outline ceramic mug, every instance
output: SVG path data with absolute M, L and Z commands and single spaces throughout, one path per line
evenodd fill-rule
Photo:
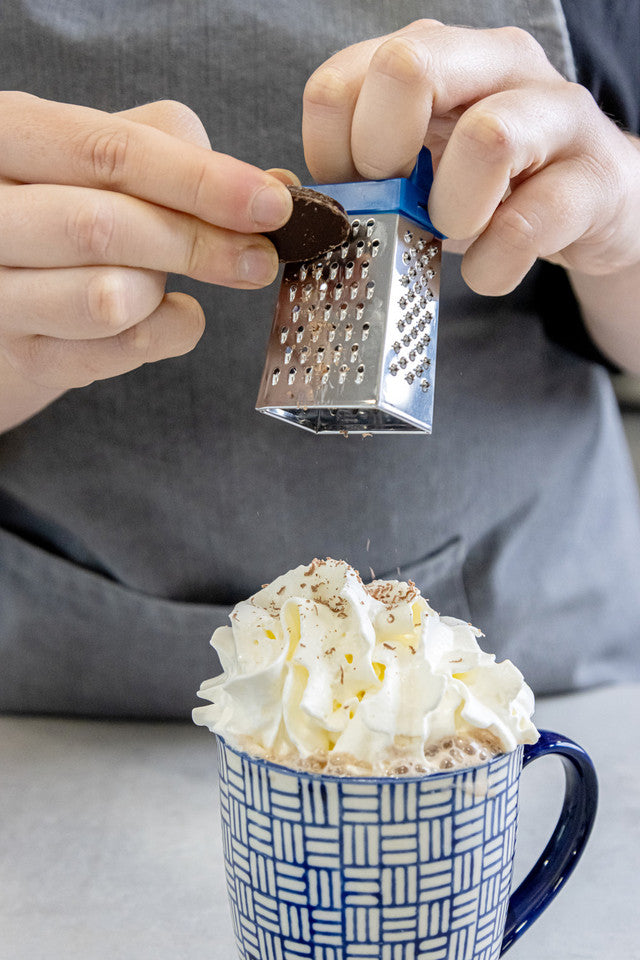
M 557 734 L 542 730 L 538 743 L 495 758 L 477 767 L 413 777 L 340 777 L 295 771 L 235 750 L 218 738 L 219 772 L 225 865 L 236 941 L 243 960 L 495 960 L 515 942 L 557 894 L 575 866 L 589 836 L 597 808 L 597 779 L 591 760 L 580 746 Z M 558 823 L 541 857 L 517 889 L 511 893 L 518 812 L 520 771 L 539 756 L 558 754 L 566 773 L 565 797 Z

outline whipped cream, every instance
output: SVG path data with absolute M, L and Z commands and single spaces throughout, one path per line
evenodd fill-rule
M 477 641 L 484 634 L 466 622 L 437 614 L 412 582 L 374 580 L 365 586 L 357 571 L 344 562 L 327 559 L 296 567 L 233 608 L 230 627 L 218 627 L 210 641 L 219 654 L 224 673 L 203 683 L 197 695 L 212 703 L 194 709 L 192 718 L 234 746 L 284 761 L 318 756 L 350 757 L 375 774 L 388 766 L 389 758 L 401 756 L 412 764 L 423 761 L 430 746 L 450 737 L 486 738 L 496 745 L 493 752 L 512 752 L 520 743 L 534 743 L 539 737 L 531 719 L 535 700 L 520 671 L 508 660 L 500 662 L 481 649 Z

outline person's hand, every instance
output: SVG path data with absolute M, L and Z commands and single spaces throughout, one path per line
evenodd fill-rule
M 204 316 L 198 302 L 185 294 L 165 293 L 166 272 L 178 273 L 215 284 L 252 290 L 270 283 L 277 275 L 278 261 L 274 246 L 260 233 L 285 223 L 293 206 L 284 183 L 293 180 L 281 171 L 269 173 L 212 150 L 201 122 L 189 108 L 171 101 L 156 102 L 114 115 L 83 107 L 46 101 L 23 93 L 0 92 L 0 366 L 4 366 L 7 408 L 15 399 L 16 415 L 7 412 L 7 424 L 67 389 L 123 373 L 144 363 L 186 353 L 196 344 L 204 329 Z
M 567 81 L 551 66 L 538 42 L 518 28 L 476 30 L 449 26 L 423 19 L 389 36 L 369 40 L 338 52 L 313 73 L 304 94 L 303 133 L 308 168 L 319 182 L 365 178 L 375 179 L 408 175 L 423 144 L 432 150 L 436 172 L 428 206 L 432 222 L 465 253 L 461 269 L 466 282 L 479 293 L 498 296 L 515 288 L 539 256 L 585 275 L 614 274 L 640 262 L 640 154 L 636 141 L 622 132 L 602 113 L 586 88 Z

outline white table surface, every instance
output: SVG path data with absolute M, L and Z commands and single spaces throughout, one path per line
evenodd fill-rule
M 213 738 L 207 731 L 185 724 L 111 722 L 0 716 L 0 960 L 236 960 L 224 885 Z M 579 741 L 593 757 L 601 780 L 601 809 L 590 844 L 569 885 L 508 955 L 513 960 L 640 960 L 640 765 L 637 742 L 640 731 L 640 685 L 626 685 L 538 701 L 537 725 L 554 729 Z M 547 838 L 560 805 L 564 779 L 560 763 L 552 758 L 537 761 L 523 776 L 517 875 L 535 861 Z

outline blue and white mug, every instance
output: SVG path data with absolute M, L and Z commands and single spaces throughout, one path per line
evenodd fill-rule
M 519 938 L 559 891 L 576 864 L 590 834 L 597 807 L 597 779 L 591 760 L 579 745 L 555 733 L 542 731 L 538 743 L 497 757 L 480 766 L 417 777 L 341 777 L 297 771 L 236 751 L 219 738 L 219 772 L 225 865 L 235 936 L 243 960 L 496 960 Z M 517 889 L 511 894 L 521 770 L 536 758 L 551 754 L 560 756 L 566 773 L 565 799 L 558 823 L 540 859 Z

